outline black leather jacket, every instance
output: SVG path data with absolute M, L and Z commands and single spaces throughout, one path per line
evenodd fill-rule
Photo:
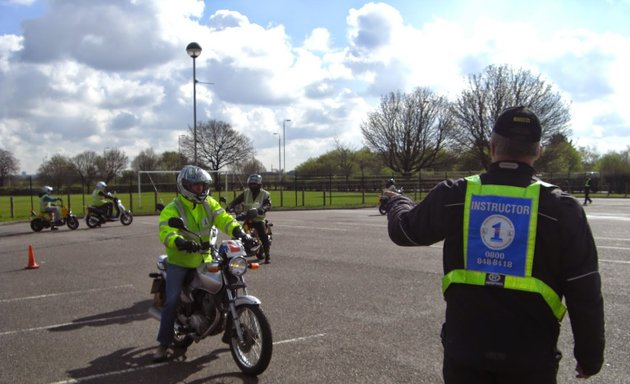
M 561 355 L 556 349 L 560 324 L 539 294 L 498 288 L 453 283 L 445 292 L 446 316 L 442 331 L 442 340 L 446 356 L 482 369 L 513 371 L 528 371 L 556 366 Z M 567 307 L 575 341 L 574 356 L 586 374 L 596 374 L 602 367 L 605 341 L 603 302 L 596 247 L 584 210 L 574 198 L 557 187 L 542 185 L 540 191 L 539 209 L 533 270 L 532 275 L 542 280 L 564 299 Z M 443 268 L 445 274 L 454 269 L 464 269 L 463 242 L 463 210 L 467 183 L 465 179 L 441 181 L 417 206 L 406 196 L 392 197 L 388 205 L 389 236 L 396 244 L 404 246 L 429 245 L 444 240 L 443 253 Z M 524 187 L 535 181 L 533 168 L 522 163 L 502 162 L 492 164 L 488 172 L 480 175 L 482 184 L 508 185 Z

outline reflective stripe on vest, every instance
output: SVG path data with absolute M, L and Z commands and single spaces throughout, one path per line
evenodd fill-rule
M 444 294 L 451 283 L 455 283 L 498 287 L 536 293 L 540 294 L 548 305 L 557 319 L 561 322 L 566 310 L 559 295 L 543 281 L 532 276 L 540 186 L 543 183 L 537 182 L 525 188 L 511 186 L 491 185 L 481 185 L 479 175 L 467 177 L 467 189 L 464 210 L 463 232 L 464 248 L 464 269 L 452 270 L 442 279 L 442 290 Z

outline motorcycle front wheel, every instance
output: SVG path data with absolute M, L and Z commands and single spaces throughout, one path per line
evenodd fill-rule
M 273 348 L 271 328 L 268 321 L 261 308 L 257 305 L 248 305 L 240 305 L 237 310 L 243 336 L 243 343 L 239 342 L 236 335 L 236 332 L 232 329 L 233 325 L 232 318 L 229 319 L 231 326 L 226 332 L 231 332 L 230 347 L 231 353 L 234 360 L 244 374 L 251 376 L 256 376 L 264 372 L 270 363 Z
M 381 204 L 380 206 L 379 204 L 379 210 L 380 214 L 385 215 L 387 212 L 385 208 L 385 205 Z
M 120 220 L 123 225 L 129 225 L 131 224 L 133 220 L 133 216 L 129 213 L 123 212 L 121 215 Z
M 71 215 L 66 218 L 66 223 L 68 227 L 72 230 L 76 230 L 79 226 L 79 222 L 77 218 L 76 217 Z

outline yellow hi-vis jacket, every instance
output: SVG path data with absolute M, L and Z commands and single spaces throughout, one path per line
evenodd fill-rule
M 218 202 L 211 197 L 207 198 L 203 204 L 194 204 L 179 194 L 161 212 L 159 219 L 159 234 L 160 240 L 165 246 L 169 263 L 187 268 L 195 268 L 202 263 L 211 261 L 212 257 L 208 250 L 201 253 L 190 253 L 178 250 L 175 244 L 175 239 L 179 237 L 189 240 L 199 242 L 198 238 L 189 235 L 184 232 L 180 233 L 178 229 L 168 226 L 168 220 L 172 217 L 181 217 L 188 229 L 201 237 L 201 241 L 205 242 L 209 241 L 213 225 L 227 235 L 232 237 L 233 229 L 241 226 L 234 218 L 222 208 Z

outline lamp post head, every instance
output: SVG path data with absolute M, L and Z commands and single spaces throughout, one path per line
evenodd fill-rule
M 194 59 L 199 56 L 202 50 L 201 46 L 197 43 L 196 42 L 192 42 L 187 45 L 186 50 L 187 54 L 192 58 Z

